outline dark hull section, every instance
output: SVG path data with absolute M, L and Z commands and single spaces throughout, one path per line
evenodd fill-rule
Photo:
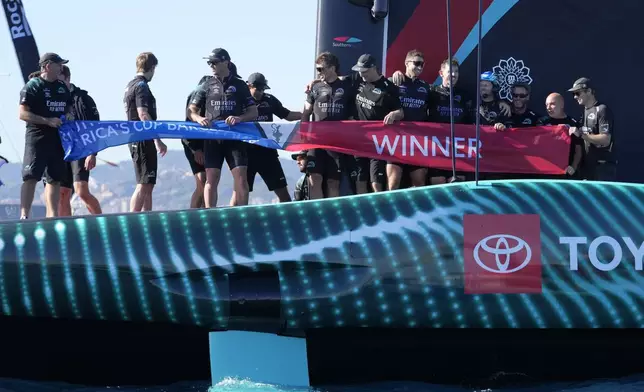
M 644 186 L 612 183 L 519 181 L 481 185 L 459 184 L 318 201 L 226 209 L 80 217 L 44 221 L 12 222 L 1 225 L 0 301 L 3 314 L 4 361 L 25 348 L 54 362 L 73 364 L 81 358 L 86 369 L 102 369 L 106 358 L 137 358 L 142 363 L 154 363 L 162 357 L 177 367 L 146 375 L 155 383 L 160 372 L 168 380 L 199 378 L 192 357 L 204 362 L 207 332 L 227 329 L 261 331 L 307 338 L 311 377 L 315 384 L 374 381 L 377 377 L 451 383 L 462 377 L 473 384 L 497 372 L 524 373 L 537 380 L 557 379 L 562 373 L 548 373 L 542 362 L 575 363 L 570 378 L 632 374 L 640 358 L 644 304 L 643 249 Z M 531 256 L 504 260 L 481 256 L 481 264 L 473 263 L 473 254 L 484 248 L 503 257 L 503 250 L 516 249 L 516 243 L 488 242 L 491 233 L 526 240 Z M 49 378 L 55 376 L 45 368 L 31 367 L 31 377 Z M 8 363 L 4 374 L 15 378 L 21 368 Z M 405 362 L 411 352 L 426 358 L 424 363 Z M 487 233 L 470 221 L 484 216 Z M 600 358 L 620 358 L 612 367 Z M 461 363 L 478 370 L 463 373 Z M 30 360 L 23 355 L 15 364 Z
M 0 317 L 0 343 L 2 350 L 0 357 L 0 376 L 3 380 L 3 388 L 9 388 L 7 379 L 29 380 L 48 383 L 56 381 L 103 388 L 109 385 L 144 385 L 157 386 L 192 380 L 207 383 L 210 373 L 208 342 L 208 332 L 196 327 L 165 324 L 75 320 L 57 320 L 41 318 Z
M 308 358 L 312 385 L 340 385 L 400 381 L 407 385 L 411 382 L 456 385 L 467 390 L 482 390 L 513 387 L 542 386 L 546 383 L 565 383 L 557 390 L 566 390 L 572 387 L 566 383 L 593 383 L 597 380 L 641 375 L 644 356 L 644 336 L 640 330 L 623 330 L 619 332 L 606 330 L 576 330 L 554 329 L 516 330 L 458 329 L 426 330 L 359 329 L 355 330 L 311 330 L 308 345 Z

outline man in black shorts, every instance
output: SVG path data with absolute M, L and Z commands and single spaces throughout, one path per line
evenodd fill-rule
M 584 77 L 575 81 L 573 87 L 567 91 L 572 92 L 578 103 L 584 107 L 584 115 L 580 122 L 582 126 L 570 128 L 570 133 L 580 137 L 585 143 L 586 155 L 582 167 L 582 175 L 584 179 L 596 181 L 617 181 L 617 157 L 615 146 L 614 116 L 612 110 L 605 104 L 597 100 L 596 91 L 589 78 Z
M 571 127 L 578 127 L 580 123 L 565 113 L 564 106 L 565 102 L 563 96 L 558 93 L 550 93 L 546 99 L 546 109 L 548 115 L 538 120 L 537 125 L 542 126 L 566 124 Z M 579 137 L 573 134 L 571 138 L 569 157 L 569 164 L 566 169 L 566 175 L 573 179 L 581 179 L 580 174 L 580 169 L 584 153 L 584 141 Z
M 340 121 L 352 119 L 355 106 L 355 89 L 351 80 L 339 78 L 339 59 L 330 52 L 324 52 L 317 57 L 315 63 L 318 77 L 311 87 L 308 93 L 302 114 L 302 122 L 308 122 L 313 114 L 313 121 Z M 308 179 L 311 199 L 320 199 L 326 197 L 331 198 L 340 196 L 340 183 L 343 171 L 353 166 L 348 155 L 322 149 L 309 149 L 307 155 L 307 171 L 310 175 Z M 323 183 L 326 183 L 326 193 L 323 189 Z
M 417 50 L 412 50 L 407 53 L 405 60 L 405 72 L 400 83 L 396 83 L 391 77 L 390 80 L 398 86 L 401 103 L 404 115 L 405 121 L 420 122 L 427 121 L 428 115 L 429 95 L 430 87 L 428 83 L 418 78 L 424 68 L 425 62 L 423 53 Z M 388 186 L 388 190 L 392 190 L 399 189 L 403 176 L 409 176 L 411 181 L 411 186 L 417 187 L 426 185 L 427 169 L 426 167 L 404 164 L 393 161 L 388 161 L 386 168 Z
M 81 159 L 70 162 L 65 162 L 66 174 L 64 179 L 60 183 L 59 216 L 71 216 L 71 196 L 75 191 L 78 196 L 85 204 L 90 214 L 101 214 L 102 212 L 99 201 L 91 194 L 88 183 L 90 171 L 96 166 L 96 153 Z M 85 121 L 100 121 L 100 116 L 95 102 L 88 92 L 78 87 L 71 83 L 71 72 L 68 66 L 63 65 L 60 80 L 63 81 L 72 94 L 73 104 L 70 111 L 76 120 Z M 53 181 L 46 171 L 44 181 L 46 187 L 50 186 Z
M 359 72 L 363 80 L 358 90 L 355 101 L 358 121 L 381 121 L 385 124 L 391 124 L 404 118 L 404 114 L 400 100 L 398 87 L 378 72 L 375 58 L 369 54 L 363 54 L 352 68 L 353 71 Z M 355 157 L 355 162 L 358 169 L 358 176 L 356 186 L 357 193 L 367 193 L 367 181 L 371 180 L 372 190 L 376 192 L 385 190 L 384 180 L 386 175 L 386 161 L 361 157 Z
M 190 204 L 190 208 L 205 208 L 204 195 L 204 190 L 206 179 L 204 161 L 204 154 L 203 150 L 204 144 L 204 139 L 181 139 L 184 152 L 195 178 L 195 190 L 192 195 Z M 191 121 L 188 108 L 196 90 L 196 89 L 189 94 L 186 105 L 186 121 Z M 229 69 L 231 74 L 238 78 L 236 65 L 232 62 L 229 62 Z M 198 83 L 197 88 L 214 76 L 205 74 Z M 200 115 L 205 116 L 205 111 L 201 111 Z
M 460 73 L 460 63 L 455 59 L 449 59 L 442 60 L 439 70 L 439 75 L 441 78 L 441 85 L 431 85 L 429 112 L 428 122 L 450 124 L 452 116 L 454 124 L 474 124 L 476 112 L 475 101 L 469 93 L 458 84 Z M 437 169 L 433 168 L 428 171 L 428 180 L 429 184 L 442 184 L 454 180 L 453 176 L 454 172 L 452 169 Z M 470 173 L 456 171 L 456 179 L 463 180 L 474 176 Z M 452 92 L 452 108 L 450 111 L 450 85 Z
M 259 173 L 266 185 L 269 191 L 274 191 L 280 202 L 290 202 L 291 198 L 287 188 L 287 182 L 282 168 L 277 150 L 263 147 L 258 145 L 251 144 L 247 146 L 248 156 L 248 175 L 249 192 L 253 192 L 253 187 L 256 174 Z M 270 89 L 264 75 L 260 73 L 253 73 L 248 78 L 247 82 L 251 94 L 258 105 L 258 116 L 256 121 L 267 122 L 274 122 L 273 116 L 275 115 L 281 119 L 288 121 L 296 121 L 301 119 L 302 113 L 291 111 L 283 107 L 282 103 L 276 97 L 271 94 L 265 93 L 265 90 Z M 279 124 L 273 124 L 273 131 L 274 135 L 279 135 Z M 233 191 L 233 199 L 236 197 Z M 279 138 L 275 139 L 279 142 Z
M 128 143 L 134 166 L 137 185 L 130 202 L 130 212 L 152 211 L 152 192 L 156 183 L 158 166 L 157 152 L 164 157 L 167 151 L 167 146 L 159 139 Z M 155 55 L 149 52 L 145 52 L 138 55 L 136 59 L 137 75 L 127 84 L 124 96 L 125 109 L 128 121 L 156 121 L 157 115 L 156 100 L 149 87 L 149 83 L 153 78 L 158 61 Z
M 204 139 L 181 139 L 184 152 L 192 172 L 195 178 L 195 190 L 192 195 L 190 204 L 190 208 L 201 208 L 205 207 L 204 196 L 204 190 L 206 179 L 204 161 Z M 189 107 L 192 100 L 198 88 L 214 76 L 204 75 L 198 83 L 196 88 L 189 94 L 186 104 L 186 121 L 191 121 Z M 200 112 L 201 117 L 205 115 L 205 109 Z
M 55 53 L 45 53 L 39 60 L 40 75 L 31 78 L 22 89 L 20 93 L 19 118 L 26 123 L 25 147 L 22 172 L 23 182 L 21 190 L 21 219 L 27 219 L 33 202 L 36 186 L 47 170 L 51 179 L 51 185 L 45 189 L 46 213 L 47 218 L 58 216 L 58 210 L 60 190 L 60 183 L 64 178 L 66 173 L 65 168 L 64 153 L 58 129 L 62 122 L 61 118 L 64 114 L 68 119 L 73 120 L 73 116 L 70 112 L 73 102 L 71 93 L 65 84 L 59 78 L 62 71 L 62 66 L 68 62 Z
M 244 122 L 254 121 L 257 117 L 257 105 L 246 84 L 230 72 L 229 65 L 231 59 L 227 51 L 221 48 L 216 48 L 205 58 L 212 69 L 214 76 L 198 88 L 189 106 L 190 119 L 208 128 L 213 121 L 225 120 L 226 124 L 232 126 Z M 217 189 L 220 178 L 223 161 L 226 160 L 233 176 L 234 190 L 237 196 L 234 205 L 247 205 L 249 197 L 247 175 L 247 143 L 234 140 L 204 140 L 204 165 L 206 169 L 206 182 L 204 192 L 205 208 L 212 208 L 217 206 Z M 205 110 L 205 116 L 200 115 L 201 110 Z

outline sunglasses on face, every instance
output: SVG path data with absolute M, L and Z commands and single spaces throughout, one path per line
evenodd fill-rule
M 523 99 L 528 97 L 528 94 L 523 94 L 513 93 L 512 96 L 514 98 L 518 98 Z
M 424 65 L 424 61 L 408 61 L 411 63 L 415 66 L 418 67 L 423 67 Z

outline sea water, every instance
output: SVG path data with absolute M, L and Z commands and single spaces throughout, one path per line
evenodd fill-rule
M 338 386 L 308 389 L 296 388 L 289 388 L 234 379 L 226 379 L 215 385 L 210 385 L 208 381 L 200 382 L 178 383 L 166 386 L 148 387 L 111 386 L 99 387 L 88 387 L 63 383 L 49 383 L 4 379 L 0 379 L 0 392 L 637 392 L 644 392 L 644 376 L 639 376 L 619 379 L 601 380 L 594 380 L 590 382 L 564 383 L 551 384 L 524 388 L 479 389 L 452 387 L 410 382 L 380 383 L 364 385 Z

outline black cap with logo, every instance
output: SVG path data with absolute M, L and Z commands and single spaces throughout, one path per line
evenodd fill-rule
M 230 61 L 230 56 L 226 50 L 222 48 L 216 48 L 212 50 L 212 51 L 208 56 L 203 58 L 203 59 L 207 59 L 209 61 Z
M 60 57 L 58 54 L 50 52 L 44 54 L 40 57 L 39 64 L 42 65 L 48 62 L 51 62 L 61 64 L 66 64 L 70 61 Z
M 359 58 L 357 62 L 352 68 L 353 71 L 362 72 L 366 71 L 371 68 L 376 67 L 376 61 L 375 57 L 370 54 L 364 54 L 359 57 Z
M 592 89 L 591 81 L 589 78 L 583 77 L 578 79 L 574 82 L 573 87 L 568 90 L 570 92 L 577 92 L 586 89 Z
M 248 84 L 253 86 L 257 88 L 266 89 L 270 89 L 270 88 L 267 83 L 267 81 L 264 75 L 260 73 L 254 73 L 249 76 L 249 77 L 247 81 Z
M 300 157 L 304 157 L 307 155 L 308 151 L 309 150 L 303 150 L 299 151 L 294 153 L 293 152 L 291 156 L 293 160 L 297 160 L 299 156 Z

